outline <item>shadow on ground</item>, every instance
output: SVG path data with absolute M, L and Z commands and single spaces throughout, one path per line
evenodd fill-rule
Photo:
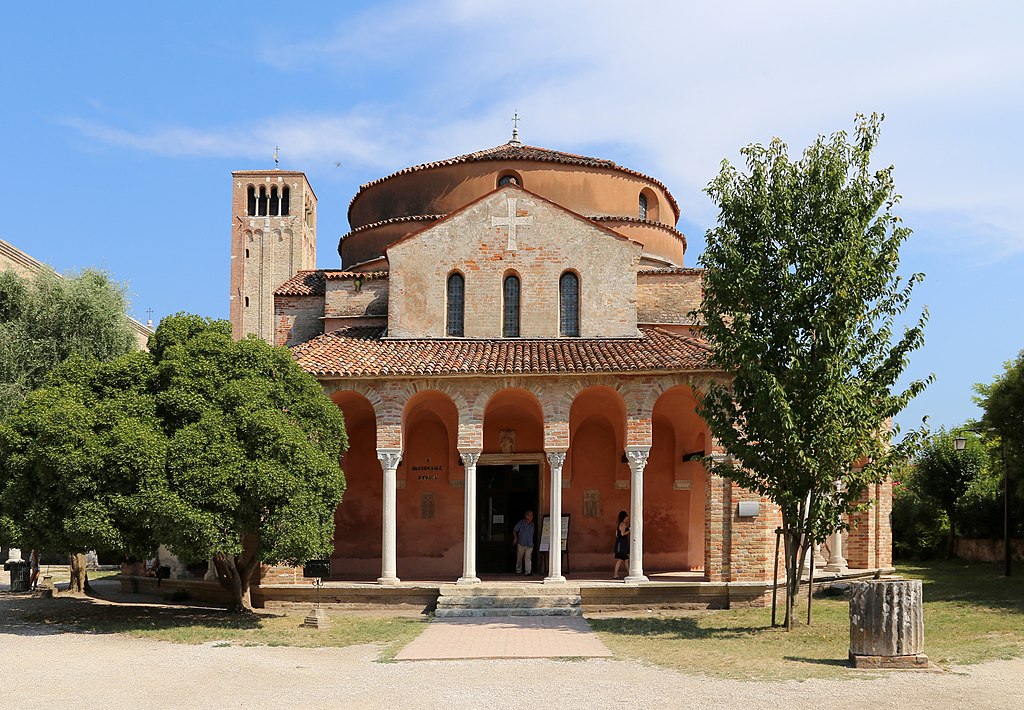
M 703 618 L 703 625 L 699 624 L 697 618 L 683 616 L 664 618 L 623 618 L 587 619 L 593 631 L 630 636 L 655 636 L 666 638 L 699 640 L 716 638 L 721 639 L 740 638 L 765 631 L 763 627 L 751 626 L 716 626 L 708 623 L 708 617 Z
M 59 633 L 120 633 L 136 631 L 216 626 L 225 629 L 256 629 L 261 627 L 264 614 L 232 614 L 221 609 L 191 606 L 171 606 L 154 602 L 120 602 L 97 596 L 89 597 L 60 596 L 50 599 L 38 598 L 28 594 L 13 594 L 8 592 L 0 594 L 0 634 L 28 635 L 32 636 Z

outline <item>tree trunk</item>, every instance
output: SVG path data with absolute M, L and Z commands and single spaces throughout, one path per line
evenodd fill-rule
M 74 553 L 70 555 L 70 583 L 68 592 L 73 595 L 84 595 L 88 584 L 87 578 L 86 557 L 85 553 Z
M 259 535 L 252 533 L 245 533 L 241 535 L 242 551 L 240 555 L 227 555 L 223 553 L 218 553 L 214 555 L 213 559 L 218 581 L 230 594 L 230 600 L 226 610 L 233 613 L 251 612 L 252 608 L 249 590 L 252 574 L 258 563 L 257 554 L 259 547 Z
M 948 547 L 947 558 L 951 559 L 955 557 L 955 545 L 956 535 L 955 518 L 952 512 L 948 512 L 950 527 L 948 542 Z

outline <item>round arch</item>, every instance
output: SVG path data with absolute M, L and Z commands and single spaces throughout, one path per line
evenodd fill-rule
M 574 570 L 608 573 L 611 569 L 613 531 L 618 510 L 629 509 L 629 466 L 623 461 L 626 437 L 627 406 L 620 393 L 611 387 L 599 385 L 585 388 L 574 397 L 569 412 L 570 445 L 563 474 L 569 485 L 563 495 L 563 510 L 570 514 L 569 548 L 572 556 Z
M 483 453 L 538 453 L 544 451 L 544 418 L 541 403 L 533 393 L 521 388 L 507 388 L 498 391 L 489 397 L 484 408 L 483 419 Z
M 700 458 L 706 452 L 709 439 L 707 427 L 696 411 L 697 399 L 693 389 L 686 384 L 667 388 L 655 401 L 652 413 L 652 445 L 644 476 L 645 498 L 645 537 L 644 568 L 654 571 L 701 570 L 704 566 L 705 470 Z
M 423 390 L 412 395 L 405 404 L 402 414 L 402 460 L 397 471 L 397 563 L 400 576 L 424 579 L 457 578 L 461 571 L 463 539 L 463 503 L 461 483 L 464 477 L 464 469 L 460 464 L 457 443 L 459 415 L 456 404 L 448 394 L 437 390 Z
M 346 480 L 346 489 L 341 503 L 335 513 L 334 549 L 332 553 L 332 571 L 335 575 L 360 579 L 373 578 L 379 574 L 382 540 L 381 536 L 383 489 L 382 469 L 376 453 L 377 445 L 377 429 L 376 414 L 372 403 L 362 394 L 348 389 L 333 392 L 331 399 L 343 412 L 348 443 L 348 448 L 341 456 L 341 464 Z

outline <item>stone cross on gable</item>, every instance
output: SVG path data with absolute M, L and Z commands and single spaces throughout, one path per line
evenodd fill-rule
M 491 221 L 492 227 L 496 227 L 503 226 L 508 228 L 508 234 L 507 251 L 517 251 L 516 230 L 517 226 L 524 226 L 532 223 L 534 217 L 530 216 L 517 216 L 517 198 L 507 198 L 507 216 L 492 216 Z

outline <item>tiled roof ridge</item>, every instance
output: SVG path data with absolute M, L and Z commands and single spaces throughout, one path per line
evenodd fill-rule
M 399 217 L 395 217 L 367 224 L 350 230 L 339 239 L 339 243 L 352 236 L 361 232 L 383 226 L 400 223 L 415 222 L 421 221 L 426 222 L 434 222 L 445 218 L 449 214 L 439 214 L 435 215 L 414 215 Z M 670 232 L 682 240 L 686 245 L 686 237 L 676 228 L 670 225 L 656 221 L 627 216 L 605 215 L 580 215 L 593 222 L 615 221 L 640 224 L 660 228 Z
M 638 275 L 666 275 L 675 274 L 698 275 L 703 274 L 706 269 L 698 267 L 662 267 L 658 268 L 642 269 L 638 271 Z
M 441 160 L 427 162 L 404 168 L 361 185 L 351 200 L 349 207 L 349 215 L 354 202 L 369 188 L 399 176 L 428 169 L 481 161 L 496 160 L 519 160 L 557 163 L 617 170 L 648 181 L 662 189 L 670 202 L 677 217 L 680 213 L 677 201 L 665 185 L 657 179 L 643 173 L 622 166 L 610 160 L 590 157 L 536 146 L 506 143 L 500 145 Z
M 313 296 L 324 295 L 326 287 L 325 280 L 335 280 L 361 278 L 368 280 L 388 278 L 390 272 L 384 271 L 356 272 L 343 270 L 325 269 L 317 269 L 313 270 L 301 270 L 274 290 L 274 296 Z
M 640 326 L 641 337 L 591 338 L 388 339 L 382 337 L 386 327 L 361 325 L 341 327 L 292 348 L 293 357 L 307 371 L 319 377 L 362 377 L 521 374 L 579 374 L 604 372 L 713 371 L 710 364 L 711 346 L 701 339 L 652 326 Z

